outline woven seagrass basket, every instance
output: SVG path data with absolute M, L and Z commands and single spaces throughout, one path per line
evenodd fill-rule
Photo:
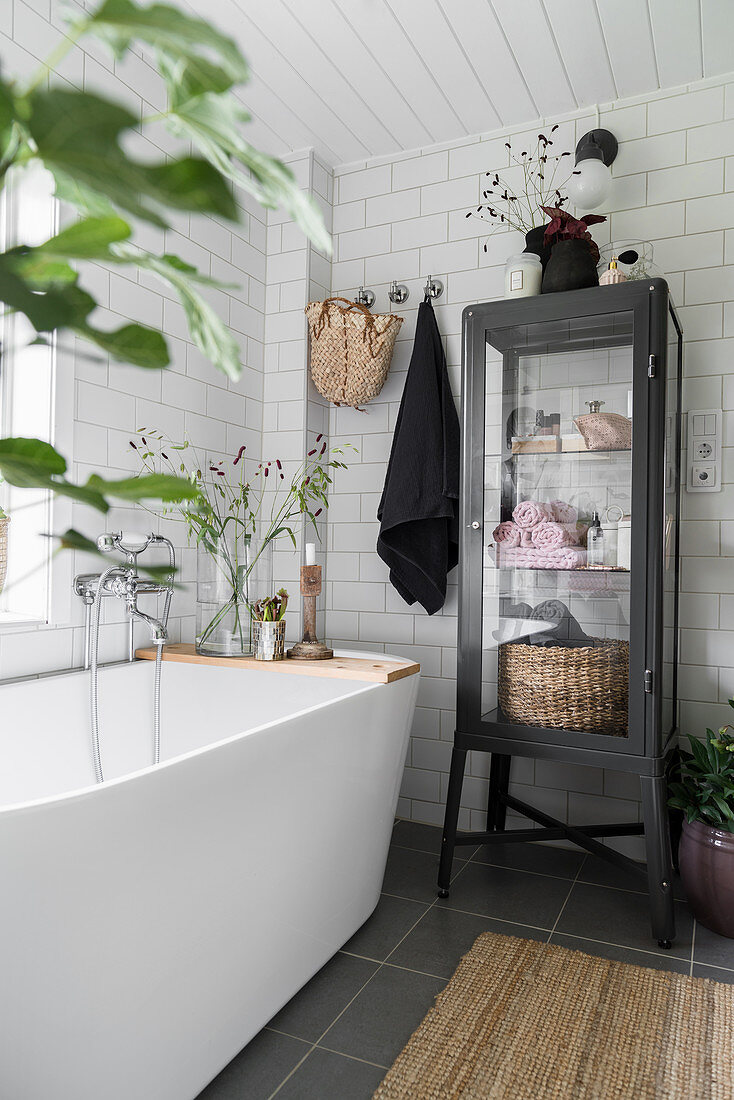
M 356 408 L 367 403 L 379 394 L 387 377 L 394 346 L 403 318 L 393 314 L 372 314 L 367 307 L 337 296 L 321 302 L 310 302 L 305 309 L 308 321 L 311 344 L 310 350 L 311 372 L 315 386 L 326 399 L 337 405 L 348 405 Z
M 7 573 L 8 553 L 8 528 L 10 520 L 6 515 L 0 518 L 0 594 L 2 592 Z
M 537 646 L 519 643 L 506 643 L 499 646 L 498 692 L 500 708 L 511 721 L 522 724 L 625 736 L 628 724 L 629 643 L 625 641 L 598 639 L 593 647 Z

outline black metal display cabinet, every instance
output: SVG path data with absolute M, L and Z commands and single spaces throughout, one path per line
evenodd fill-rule
M 447 897 L 455 845 L 569 839 L 591 852 L 648 876 L 653 935 L 666 948 L 674 937 L 672 866 L 666 802 L 666 770 L 676 734 L 677 592 L 682 332 L 664 279 L 653 279 L 470 306 L 464 312 L 457 719 L 438 881 L 440 896 Z M 637 773 L 641 781 L 643 822 L 570 826 L 513 797 L 508 789 L 512 755 L 550 759 Z M 487 832 L 456 833 L 466 755 L 468 750 L 491 752 Z M 599 843 L 600 837 L 644 834 L 648 868 Z M 516 811 L 543 827 L 504 831 L 506 810 Z

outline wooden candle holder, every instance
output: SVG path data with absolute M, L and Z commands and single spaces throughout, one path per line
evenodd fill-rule
M 300 588 L 303 599 L 303 611 L 304 627 L 302 641 L 296 644 L 288 650 L 286 656 L 290 658 L 318 660 L 325 660 L 333 658 L 333 650 L 319 641 L 316 634 L 316 600 L 322 589 L 321 566 L 317 565 L 307 565 L 300 568 Z

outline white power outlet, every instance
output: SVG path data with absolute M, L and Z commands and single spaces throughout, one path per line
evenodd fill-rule
M 688 472 L 686 487 L 689 492 L 721 492 L 722 411 L 714 409 L 689 411 L 688 416 L 687 451 L 688 457 Z

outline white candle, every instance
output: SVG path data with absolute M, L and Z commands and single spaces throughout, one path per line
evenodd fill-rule
M 305 564 L 308 566 L 312 566 L 316 564 L 316 550 L 315 543 L 306 543 L 305 550 Z

